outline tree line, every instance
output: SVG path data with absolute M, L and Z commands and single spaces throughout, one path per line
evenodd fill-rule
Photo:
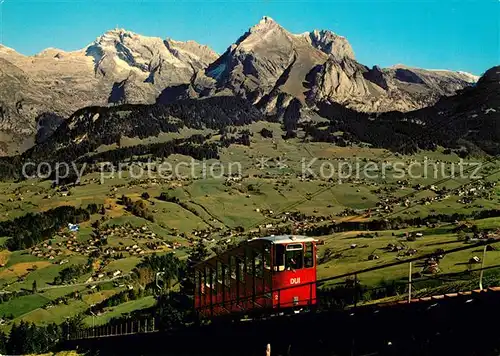
M 62 206 L 40 213 L 30 213 L 14 219 L 0 222 L 0 236 L 5 236 L 9 237 L 5 244 L 8 249 L 12 251 L 26 249 L 32 247 L 40 242 L 50 238 L 58 231 L 69 223 L 77 224 L 89 220 L 91 214 L 88 208 L 78 208 L 71 206 Z M 94 211 L 95 206 L 91 205 L 90 211 Z
M 417 226 L 417 227 L 440 223 L 452 223 L 456 221 L 461 221 L 469 219 L 474 219 L 474 220 L 500 216 L 500 209 L 487 210 L 477 211 L 470 214 L 461 213 L 445 214 L 436 214 L 423 217 L 403 218 L 398 216 L 390 219 L 378 219 L 367 221 L 346 221 L 319 226 L 314 226 L 306 229 L 304 233 L 309 236 L 319 236 L 328 235 L 334 233 L 350 231 L 373 231 L 396 230 L 402 229 L 411 226 Z
M 63 340 L 69 335 L 83 329 L 84 325 L 81 316 L 70 318 L 65 323 L 58 325 L 54 323 L 45 326 L 41 326 L 28 322 L 23 321 L 14 324 L 8 335 L 0 330 L 0 354 L 18 355 L 37 354 L 45 353 L 52 350 Z

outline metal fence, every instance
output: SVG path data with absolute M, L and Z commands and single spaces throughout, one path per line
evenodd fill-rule
M 137 334 L 150 333 L 159 331 L 157 327 L 158 324 L 154 317 L 142 320 L 129 320 L 114 324 L 107 324 L 95 326 L 74 332 L 67 337 L 71 340 L 107 337 Z

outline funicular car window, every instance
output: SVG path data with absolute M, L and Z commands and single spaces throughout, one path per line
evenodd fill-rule
M 213 295 L 214 294 L 216 294 L 217 290 L 217 280 L 216 269 L 212 269 L 211 267 L 211 278 L 210 282 Z
M 199 295 L 205 294 L 205 282 L 204 271 L 198 271 L 197 287 L 198 289 L 199 287 Z
M 252 250 L 248 248 L 245 251 L 245 270 L 246 274 L 253 275 L 254 271 L 253 269 L 253 265 Z
M 274 271 L 284 271 L 285 269 L 285 246 L 280 244 L 274 246 L 275 251 L 274 262 Z
M 266 270 L 270 270 L 271 268 L 271 247 L 269 243 L 266 243 L 264 246 L 264 267 Z
M 231 256 L 230 259 L 230 274 L 231 278 L 236 280 L 237 278 L 237 261 L 235 256 Z
M 211 283 L 211 268 L 208 266 L 206 266 L 205 270 L 206 282 L 205 280 L 206 286 L 206 287 L 211 288 L 212 288 Z
M 239 276 L 240 282 L 245 282 L 245 264 L 243 260 L 243 259 L 238 258 L 238 260 Z
M 220 284 L 224 283 L 223 282 L 222 266 L 223 266 L 221 262 L 220 261 L 216 261 L 217 269 L 217 282 Z
M 196 270 L 195 273 L 194 277 L 195 279 L 194 283 L 195 289 L 195 296 L 199 295 L 201 290 L 200 285 L 201 278 L 200 277 L 200 272 Z
M 218 285 L 217 280 L 217 267 L 216 265 L 214 269 L 212 269 L 212 290 L 214 293 L 218 293 L 216 292 L 220 289 L 216 286 Z M 217 261 L 216 264 L 218 264 Z
M 222 268 L 223 270 L 223 274 L 224 286 L 227 288 L 229 288 L 230 284 L 230 274 L 229 267 L 225 265 L 224 264 Z
M 290 244 L 286 246 L 285 260 L 285 264 L 286 270 L 295 270 L 303 268 L 303 263 L 304 253 L 302 244 Z
M 305 244 L 304 261 L 304 266 L 305 268 L 309 268 L 314 267 L 314 247 L 312 243 L 310 242 L 309 242 Z
M 262 253 L 258 251 L 254 251 L 255 272 L 255 275 L 258 277 L 262 277 L 263 275 L 263 255 Z

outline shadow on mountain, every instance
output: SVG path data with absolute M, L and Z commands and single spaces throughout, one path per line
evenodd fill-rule
M 126 80 L 122 80 L 124 81 L 114 83 L 112 89 L 108 98 L 108 103 L 113 104 L 121 104 L 125 102 L 126 98 L 125 92 L 125 88 Z
M 415 73 L 409 70 L 401 68 L 399 68 L 398 70 L 397 68 L 395 75 L 396 79 L 397 79 L 403 82 L 418 84 L 425 84 L 425 82 Z
M 47 112 L 40 114 L 36 120 L 37 126 L 37 130 L 35 138 L 35 143 L 38 144 L 43 142 L 47 140 L 57 129 L 64 121 L 64 118 L 54 113 Z
M 180 84 L 180 85 L 168 87 L 162 91 L 156 100 L 156 103 L 164 105 L 170 104 L 176 101 L 189 98 L 188 92 L 189 88 L 189 84 Z

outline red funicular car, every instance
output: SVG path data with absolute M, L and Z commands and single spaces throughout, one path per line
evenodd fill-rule
M 311 306 L 316 304 L 316 240 L 310 237 L 289 235 L 281 235 L 252 239 L 232 249 L 198 264 L 195 267 L 196 286 L 195 291 L 195 309 L 202 315 L 208 317 L 233 313 L 239 313 L 264 309 L 279 309 Z

